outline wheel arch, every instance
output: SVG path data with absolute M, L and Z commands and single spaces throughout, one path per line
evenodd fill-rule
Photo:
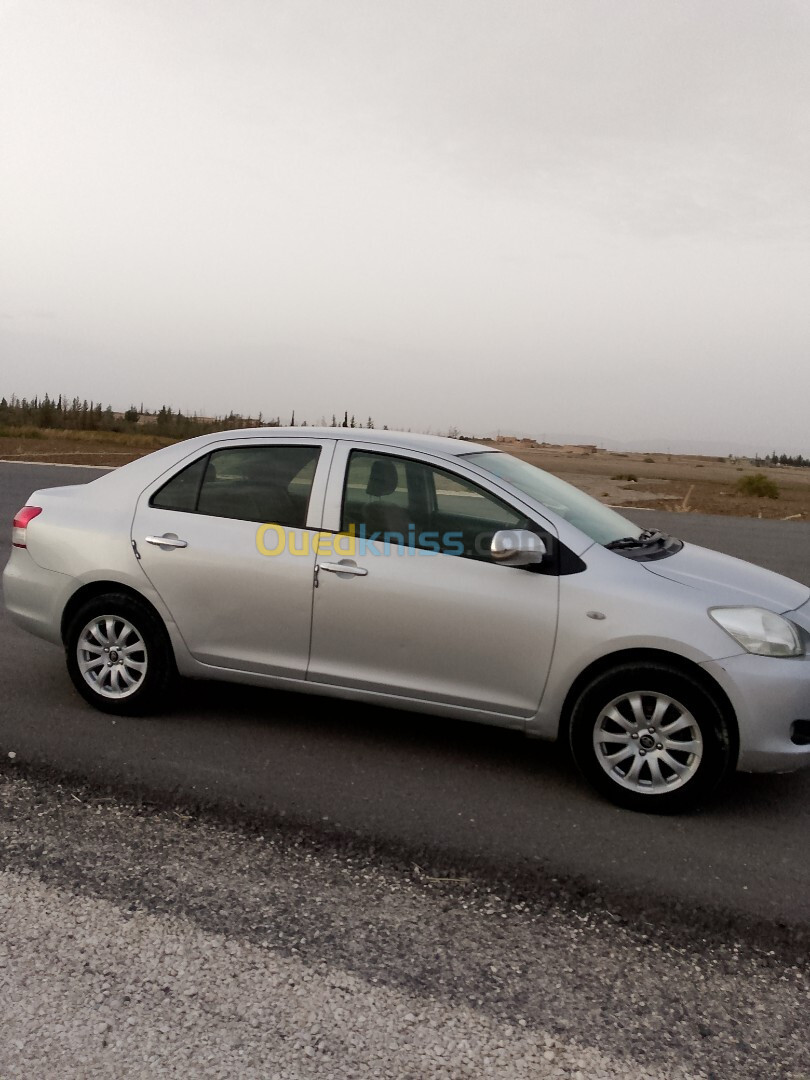
M 70 596 L 62 613 L 60 629 L 62 642 L 66 643 L 68 629 L 73 618 L 82 605 L 95 597 L 114 592 L 128 597 L 148 608 L 164 629 L 168 640 L 170 639 L 164 618 L 151 601 L 137 590 L 131 586 L 115 580 L 96 580 L 83 585 Z
M 595 660 L 580 673 L 569 688 L 560 715 L 558 739 L 566 745 L 575 704 L 586 687 L 596 678 L 602 674 L 618 667 L 642 664 L 654 664 L 667 667 L 692 679 L 714 698 L 727 724 L 732 745 L 733 759 L 736 763 L 739 750 L 739 729 L 735 710 L 723 687 L 697 663 L 682 656 L 665 650 L 634 648 L 608 654 Z

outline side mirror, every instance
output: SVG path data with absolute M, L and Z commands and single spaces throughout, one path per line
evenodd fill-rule
M 543 540 L 536 534 L 527 530 L 499 530 L 493 536 L 490 547 L 490 554 L 493 561 L 506 565 L 520 567 L 541 563 L 546 555 L 547 549 Z

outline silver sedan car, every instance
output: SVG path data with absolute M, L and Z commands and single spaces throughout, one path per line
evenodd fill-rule
M 578 490 L 516 457 L 470 442 L 375 430 L 274 428 L 219 432 L 168 447 L 84 485 L 36 491 L 14 520 L 12 554 L 3 576 L 6 605 L 19 626 L 66 648 L 69 675 L 81 696 L 107 713 L 137 714 L 164 708 L 175 676 L 230 680 L 464 718 L 516 729 L 538 739 L 567 739 L 580 770 L 602 793 L 623 807 L 670 812 L 699 803 L 733 771 L 788 771 L 810 763 L 810 589 L 774 573 L 656 532 L 643 530 Z

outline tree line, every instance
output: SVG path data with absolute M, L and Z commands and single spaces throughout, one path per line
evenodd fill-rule
M 810 458 L 804 457 L 800 454 L 792 456 L 785 453 L 778 454 L 774 451 L 769 455 L 763 457 L 757 456 L 754 460 L 754 464 L 758 466 L 787 465 L 801 467 L 810 467 Z
M 47 393 L 42 397 L 20 398 L 13 394 L 8 400 L 4 395 L 0 400 L 0 428 L 28 428 L 129 433 L 151 433 L 176 438 L 184 438 L 219 430 L 262 426 L 279 427 L 283 424 L 280 416 L 265 419 L 261 411 L 254 417 L 232 412 L 218 417 L 202 417 L 196 414 L 186 414 L 165 404 L 155 411 L 133 404 L 123 413 L 114 411 L 111 405 L 76 397 L 69 399 L 63 395 L 52 397 Z M 341 420 L 333 413 L 330 422 L 322 415 L 319 426 L 375 428 L 372 416 L 363 424 L 345 411 Z M 291 427 L 297 425 L 294 410 L 289 421 Z M 307 420 L 299 421 L 300 426 L 310 426 Z

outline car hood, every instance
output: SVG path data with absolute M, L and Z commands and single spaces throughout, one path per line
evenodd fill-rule
M 784 576 L 739 559 L 685 542 L 681 550 L 665 559 L 643 564 L 647 570 L 656 575 L 700 590 L 705 593 L 709 603 L 754 605 L 779 613 L 790 611 L 805 603 L 810 597 L 810 588 Z

